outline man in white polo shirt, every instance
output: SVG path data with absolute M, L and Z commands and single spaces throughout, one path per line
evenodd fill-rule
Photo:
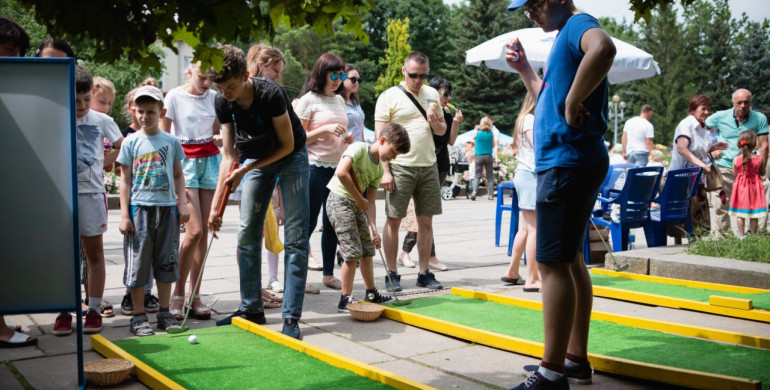
M 412 147 L 408 153 L 401 155 L 389 162 L 383 161 L 384 175 L 381 181 L 381 186 L 386 192 L 386 214 L 387 218 L 382 237 L 389 276 L 396 291 L 401 291 L 400 280 L 396 263 L 399 242 L 398 231 L 401 220 L 405 217 L 410 198 L 414 198 L 415 212 L 418 226 L 417 245 L 419 256 L 419 272 L 416 286 L 437 289 L 443 288 L 429 269 L 430 248 L 433 241 L 432 217 L 442 213 L 440 191 L 433 135 L 443 135 L 446 131 L 446 124 L 438 106 L 439 95 L 435 88 L 425 85 L 429 72 L 428 56 L 420 52 L 413 52 L 406 56 L 402 70 L 405 80 L 399 84 L 383 92 L 377 100 L 374 117 L 376 138 L 387 123 L 393 122 L 402 125 L 408 132 Z M 386 275 L 385 283 L 390 283 Z
M 654 131 L 654 127 L 650 121 L 653 113 L 652 107 L 648 104 L 642 105 L 641 114 L 628 120 L 624 125 L 622 139 L 623 155 L 627 157 L 628 162 L 636 165 L 642 167 L 646 166 L 648 162 L 650 153 L 654 147 L 653 141 Z

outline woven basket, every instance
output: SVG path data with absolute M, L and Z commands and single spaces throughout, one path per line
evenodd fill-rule
M 84 364 L 84 371 L 87 381 L 100 386 L 109 386 L 116 385 L 124 381 L 134 368 L 134 363 L 130 361 L 121 359 L 103 359 L 99 360 L 90 361 Z
M 373 321 L 377 319 L 384 311 L 384 307 L 379 305 L 366 303 L 356 302 L 358 303 L 352 303 L 347 305 L 348 310 L 354 319 L 361 321 Z

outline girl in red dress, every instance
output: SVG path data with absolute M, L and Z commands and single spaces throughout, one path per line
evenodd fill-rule
M 738 148 L 742 150 L 742 155 L 737 156 L 733 162 L 732 172 L 735 178 L 732 195 L 730 201 L 729 214 L 737 217 L 739 238 L 743 238 L 745 234 L 745 218 L 750 219 L 750 230 L 752 234 L 756 234 L 758 226 L 758 218 L 767 212 L 767 207 L 764 189 L 761 177 L 765 175 L 765 163 L 760 156 L 754 155 L 753 152 L 757 145 L 757 136 L 753 130 L 746 130 L 740 134 L 737 143 Z

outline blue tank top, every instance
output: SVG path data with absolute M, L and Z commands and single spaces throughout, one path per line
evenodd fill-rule
M 492 131 L 487 131 L 477 130 L 475 141 L 475 155 L 491 155 L 493 151 L 493 147 L 494 135 Z

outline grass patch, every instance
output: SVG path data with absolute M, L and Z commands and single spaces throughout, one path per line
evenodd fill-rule
M 766 233 L 759 233 L 752 235 L 748 235 L 744 239 L 740 240 L 735 236 L 731 234 L 721 239 L 704 239 L 696 240 L 688 246 L 687 252 L 691 254 L 714 257 L 728 258 L 755 262 L 770 263 L 770 238 L 770 234 Z

